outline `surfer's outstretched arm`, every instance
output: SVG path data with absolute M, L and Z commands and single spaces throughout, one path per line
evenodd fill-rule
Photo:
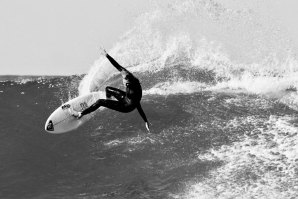
M 124 72 L 123 75 L 126 75 L 131 73 L 128 71 L 114 60 L 114 58 L 113 58 L 108 54 L 106 54 L 107 59 L 108 59 L 115 68 L 120 72 Z
M 113 58 L 108 54 L 106 54 L 107 59 L 108 59 L 115 68 L 121 72 L 121 71 L 126 70 L 126 69 L 119 64 L 113 59 L 115 58 Z
M 126 75 L 130 74 L 130 72 L 119 64 L 118 62 L 114 60 L 114 58 L 109 55 L 106 51 L 105 49 L 101 48 L 100 47 L 101 54 L 107 57 L 107 58 L 110 62 L 118 71 L 122 73 L 122 76 L 126 76 Z
M 145 122 L 146 127 L 149 132 L 150 132 L 149 125 L 149 123 L 145 114 L 140 104 L 138 104 L 137 107 L 137 109 L 139 113 Z

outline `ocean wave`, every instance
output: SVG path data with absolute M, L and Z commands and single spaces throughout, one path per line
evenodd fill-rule
M 209 71 L 214 75 L 208 79 L 201 79 L 199 75 L 196 80 L 192 79 L 181 79 L 180 74 L 176 74 L 175 80 L 171 77 L 163 78 L 148 87 L 144 85 L 147 94 L 154 93 L 163 94 L 184 92 L 189 93 L 199 91 L 193 85 L 206 84 L 207 88 L 221 90 L 229 89 L 263 95 L 280 98 L 281 100 L 294 102 L 296 100 L 282 100 L 291 97 L 285 91 L 296 91 L 298 79 L 298 63 L 295 54 L 291 52 L 291 46 L 284 32 L 280 31 L 280 26 L 267 13 L 257 14 L 259 7 L 267 5 L 256 2 L 249 4 L 244 8 L 230 7 L 225 3 L 201 0 L 197 1 L 187 0 L 183 1 L 176 1 L 170 4 L 156 2 L 156 8 L 139 16 L 135 21 L 135 25 L 122 36 L 109 52 L 119 63 L 133 72 L 142 76 L 141 82 L 152 81 L 146 78 L 146 74 L 157 74 L 164 70 L 171 70 L 175 71 L 177 67 L 183 66 L 187 73 L 191 74 L 195 71 Z M 78 93 L 83 94 L 93 91 L 102 90 L 118 72 L 104 57 L 100 57 L 93 65 L 80 84 Z M 191 86 L 191 89 L 182 91 L 182 84 Z M 198 81 L 192 83 L 188 81 Z M 172 84 L 163 82 L 173 82 Z M 159 77 L 163 76 L 162 72 Z
M 143 94 L 146 95 L 161 95 L 180 94 L 189 94 L 197 92 L 204 90 L 205 87 L 206 89 L 206 85 L 204 83 L 196 82 L 191 82 L 189 81 L 185 82 L 181 82 L 177 81 L 179 82 L 165 82 L 159 83 L 153 87 L 148 90 L 143 91 Z

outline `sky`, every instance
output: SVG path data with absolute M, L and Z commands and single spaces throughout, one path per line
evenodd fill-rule
M 151 0 L 0 0 L 0 75 L 69 75 L 86 73 L 99 56 L 98 51 L 98 46 L 102 46 L 109 50 L 118 40 L 121 36 L 133 26 L 135 18 L 152 7 Z M 296 47 L 298 46 L 298 0 L 271 0 L 275 3 L 273 7 L 274 15 L 280 20 L 284 27 L 288 32 Z
M 135 19 L 141 12 L 145 12 L 149 1 L 143 0 L 37 0 L 0 0 L 0 75 L 5 75 L 9 74 L 18 75 L 66 75 L 86 73 L 95 60 L 99 58 L 98 51 L 98 46 L 102 46 L 108 49 L 112 47 L 117 41 L 120 36 L 132 26 Z

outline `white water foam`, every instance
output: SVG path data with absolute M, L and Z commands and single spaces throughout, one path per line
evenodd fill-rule
M 142 93 L 145 95 L 162 95 L 181 94 L 188 94 L 198 92 L 204 90 L 205 87 L 206 89 L 206 84 L 198 82 L 185 81 L 181 82 L 179 81 L 177 82 L 165 82 L 159 83 L 153 87 L 148 90 L 146 90 Z
M 202 160 L 213 161 L 222 161 L 224 165 L 212 171 L 208 177 L 197 182 L 190 183 L 188 189 L 184 195 L 178 197 L 187 199 L 196 198 L 277 198 L 298 198 L 298 179 L 297 181 L 298 169 L 297 165 L 298 157 L 298 130 L 292 123 L 293 119 L 297 120 L 297 118 L 271 116 L 269 121 L 265 122 L 263 127 L 256 128 L 253 132 L 243 137 L 241 141 L 233 143 L 231 146 L 223 146 L 218 149 L 212 149 L 208 152 L 204 154 L 198 154 L 198 158 Z M 235 126 L 250 123 L 254 124 L 262 121 L 252 116 L 248 118 L 239 118 L 231 121 L 230 124 Z
M 271 94 L 275 97 L 286 98 L 286 101 L 296 102 L 287 94 L 283 92 L 288 89 L 296 90 L 298 79 L 298 62 L 291 50 L 291 47 L 285 33 L 269 12 L 267 13 L 260 8 L 265 8 L 269 2 L 263 2 L 253 1 L 244 7 L 230 1 L 182 0 L 169 3 L 151 1 L 156 4 L 155 10 L 142 14 L 136 19 L 134 27 L 125 33 L 109 52 L 118 62 L 133 72 L 139 72 L 143 73 L 154 72 L 179 65 L 184 65 L 190 69 L 205 70 L 213 71 L 219 81 L 217 85 L 211 85 L 216 89 L 241 89 L 258 94 Z M 102 85 L 117 72 L 104 57 L 100 57 L 94 64 L 79 86 L 79 93 L 84 94 L 92 91 L 103 90 Z M 171 93 L 180 93 L 184 91 L 181 89 L 182 81 L 171 84 L 169 89 L 165 89 L 166 84 L 161 82 L 144 93 L 160 94 L 164 91 Z M 186 89 L 185 93 L 190 93 L 190 89 Z M 190 85 L 186 80 L 185 85 Z M 197 92 L 197 88 L 192 91 Z
M 152 135 L 141 134 L 139 135 L 134 137 L 130 137 L 122 139 L 117 139 L 104 143 L 104 145 L 105 147 L 110 149 L 111 148 L 122 146 L 125 146 L 124 152 L 130 152 L 134 151 L 139 150 L 142 148 L 146 147 L 146 144 L 153 144 L 157 143 L 162 144 L 162 142 L 158 136 Z

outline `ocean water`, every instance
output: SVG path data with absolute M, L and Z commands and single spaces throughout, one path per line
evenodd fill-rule
M 100 112 L 95 112 L 93 118 L 75 131 L 57 135 L 44 132 L 44 124 L 49 115 L 61 104 L 77 96 L 93 91 L 103 91 L 106 86 L 115 86 L 123 89 L 121 77 L 104 57 L 99 57 L 85 74 L 62 77 L 22 77 L 2 76 L 0 81 L 0 198 L 70 198 L 87 199 L 91 198 L 110 199 L 128 198 L 133 199 L 151 198 L 188 199 L 241 198 L 298 198 L 298 102 L 297 98 L 298 74 L 298 62 L 286 32 L 270 12 L 270 1 L 252 1 L 240 4 L 234 1 L 189 1 L 156 2 L 156 9 L 138 16 L 133 27 L 123 35 L 109 52 L 121 64 L 128 67 L 142 82 L 143 92 L 142 106 L 152 126 L 151 133 L 147 133 L 143 121 L 136 111 L 125 114 L 106 109 Z

